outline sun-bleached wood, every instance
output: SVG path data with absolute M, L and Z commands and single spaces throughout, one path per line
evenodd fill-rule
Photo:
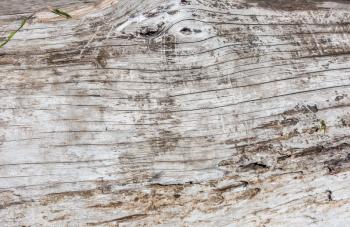
M 347 226 L 350 221 L 350 27 L 350 5 L 347 1 L 215 0 L 98 0 L 80 1 L 67 0 L 51 1 L 33 0 L 27 1 L 11 0 L 0 4 L 0 36 L 5 37 L 19 26 L 23 18 L 35 14 L 7 45 L 0 50 L 0 224 L 7 227 L 30 226 L 78 227 L 83 226 Z M 51 13 L 46 8 L 50 4 L 72 14 L 70 21 Z

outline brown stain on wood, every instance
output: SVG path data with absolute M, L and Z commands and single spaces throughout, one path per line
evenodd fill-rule
M 321 8 L 322 8 L 322 3 L 331 2 L 333 2 L 343 4 L 349 4 L 350 2 L 350 1 L 346 0 L 292 0 L 288 1 L 280 0 L 247 0 L 246 2 L 251 4 L 252 3 L 257 4 L 259 8 L 260 7 L 274 10 L 293 11 L 298 11 L 317 10 Z
M 97 191 L 95 190 L 90 190 L 86 191 L 75 191 L 56 193 L 52 193 L 45 196 L 40 202 L 40 204 L 45 206 L 46 205 L 59 202 L 67 198 L 80 197 L 85 199 L 93 196 Z

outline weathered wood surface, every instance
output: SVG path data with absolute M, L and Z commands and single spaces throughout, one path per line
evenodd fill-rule
M 10 0 L 0 4 L 0 35 L 4 37 L 17 28 L 22 18 L 35 12 L 34 18 L 0 51 L 0 212 L 1 226 L 281 226 L 347 226 L 350 221 L 350 53 L 350 3 L 343 1 L 214 0 L 114 0 L 78 1 L 68 0 L 52 1 L 54 6 L 60 6 L 72 15 L 74 19 L 68 20 L 49 13 L 46 8 L 47 1 L 37 0 L 24 1 Z M 321 120 L 326 123 L 326 132 L 321 126 Z

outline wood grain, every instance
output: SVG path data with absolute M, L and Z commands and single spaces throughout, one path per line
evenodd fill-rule
M 83 1 L 61 0 L 54 3 L 74 17 L 70 20 L 51 14 L 41 0 L 20 1 L 10 0 L 0 10 L 0 36 L 5 37 L 19 26 L 22 18 L 34 13 L 34 17 L 0 52 L 0 219 L 3 226 L 242 226 L 347 226 L 350 220 L 350 76 L 349 1 L 323 1 L 237 0 L 233 1 L 197 0 L 125 0 Z M 321 128 L 321 121 L 325 122 L 326 128 Z

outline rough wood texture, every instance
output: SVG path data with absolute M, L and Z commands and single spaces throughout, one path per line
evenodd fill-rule
M 22 18 L 35 12 L 34 18 L 0 51 L 0 212 L 1 226 L 70 226 L 313 226 L 346 226 L 350 221 L 350 75 L 350 6 L 349 1 L 253 0 L 130 0 L 78 1 L 68 0 L 52 1 L 74 17 L 70 21 L 48 12 L 42 0 L 19 1 L 9 0 L 0 8 L 0 35 L 4 37 L 17 28 Z

